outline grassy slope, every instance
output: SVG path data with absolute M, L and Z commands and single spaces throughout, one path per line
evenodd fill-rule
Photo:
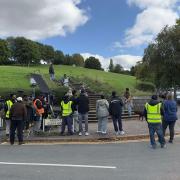
M 112 87 L 112 91 L 114 89 L 119 92 L 122 93 L 126 87 L 130 88 L 132 93 L 135 94 L 145 94 L 141 92 L 140 92 L 135 89 L 136 81 L 135 77 L 131 76 L 123 75 L 112 73 L 102 72 L 104 71 L 91 70 L 83 68 L 68 66 L 54 66 L 55 70 L 55 75 L 56 79 L 60 79 L 65 73 L 70 76 L 79 77 L 84 77 L 86 80 L 86 77 L 99 81 L 103 83 L 108 83 L 108 87 Z M 43 76 L 48 82 L 53 89 L 56 86 L 49 80 L 48 67 L 49 66 L 42 65 L 44 66 L 28 67 L 4 66 L 0 66 L 0 90 L 1 92 L 6 90 L 9 89 L 8 92 L 13 89 L 21 89 L 30 90 L 29 78 L 30 73 L 39 72 L 44 75 Z

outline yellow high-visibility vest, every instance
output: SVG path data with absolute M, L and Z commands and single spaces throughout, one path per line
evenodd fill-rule
M 161 123 L 162 121 L 161 112 L 161 108 L 162 104 L 161 103 L 157 103 L 159 104 L 153 106 L 148 104 L 147 102 L 145 105 L 145 106 L 147 113 L 147 122 L 150 123 Z
M 66 104 L 63 102 L 65 101 L 61 101 L 62 112 L 62 116 L 69 116 L 72 112 L 72 107 L 71 109 L 72 101 L 70 101 Z
M 10 114 L 10 110 L 13 104 L 14 103 L 10 100 L 7 100 L 6 102 L 8 109 L 6 113 L 6 118 L 9 118 Z

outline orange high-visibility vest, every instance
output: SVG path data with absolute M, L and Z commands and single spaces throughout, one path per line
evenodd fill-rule
M 44 108 L 43 107 L 39 109 L 37 108 L 36 103 L 38 101 L 40 101 L 42 106 L 42 103 L 39 99 L 36 99 L 33 104 L 35 108 L 37 116 L 38 115 L 42 115 L 44 112 Z

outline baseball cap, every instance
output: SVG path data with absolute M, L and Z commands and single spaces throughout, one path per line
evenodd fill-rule
M 22 101 L 23 100 L 22 97 L 18 97 L 17 100 L 18 101 Z

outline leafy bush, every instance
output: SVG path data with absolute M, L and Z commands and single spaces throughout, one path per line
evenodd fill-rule
M 144 91 L 154 91 L 155 89 L 155 85 L 153 83 L 149 82 L 139 82 L 137 85 L 137 89 Z
M 68 88 L 64 87 L 59 87 L 55 89 L 53 89 L 53 93 L 55 96 L 56 100 L 55 104 L 60 105 L 60 100 L 61 102 L 62 98 L 65 94 L 66 92 L 67 94 Z

